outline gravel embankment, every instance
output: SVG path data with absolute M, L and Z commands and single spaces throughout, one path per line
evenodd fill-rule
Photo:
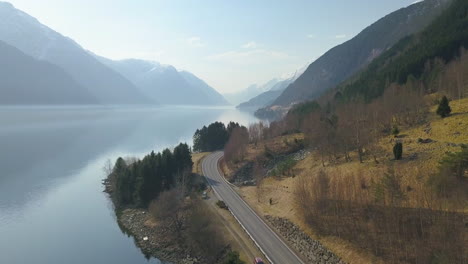
M 340 258 L 330 251 L 325 247 L 318 241 L 311 238 L 298 227 L 286 218 L 275 217 L 267 215 L 265 217 L 268 222 L 285 238 L 294 249 L 309 260 L 309 263 L 328 264 L 346 264 Z
M 119 215 L 118 220 L 119 224 L 124 231 L 126 233 L 134 238 L 135 242 L 145 255 L 157 258 L 164 261 L 176 264 L 193 264 L 200 263 L 195 256 L 193 258 L 188 250 L 180 246 L 174 239 L 167 227 L 162 227 L 150 222 L 150 216 L 147 211 L 140 209 L 126 209 Z

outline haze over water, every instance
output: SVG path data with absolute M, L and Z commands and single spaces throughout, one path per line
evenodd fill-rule
M 182 107 L 176 107 L 135 108 L 120 107 L 0 107 L 0 164 L 2 171 L 0 178 L 0 263 L 148 263 L 144 256 L 134 244 L 133 239 L 122 233 L 117 224 L 111 203 L 103 191 L 101 180 L 105 177 L 103 167 L 108 158 L 113 161 L 120 156 L 132 156 L 141 157 L 152 150 L 158 151 L 166 147 L 174 146 L 180 142 L 191 143 L 194 130 L 217 120 L 225 122 L 236 121 L 245 125 L 257 121 L 252 115 L 229 108 Z M 150 263 L 161 263 L 153 258 Z

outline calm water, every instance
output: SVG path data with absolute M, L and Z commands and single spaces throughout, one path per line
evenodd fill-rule
M 226 122 L 232 120 L 245 124 L 257 121 L 251 115 L 226 108 L 164 107 L 156 108 L 96 108 L 68 107 L 8 108 L 2 107 L 0 111 L 0 264 L 25 263 L 45 263 L 50 264 L 61 263 L 161 263 L 155 259 L 148 261 L 134 244 L 133 239 L 128 237 L 121 232 L 116 222 L 111 203 L 103 192 L 101 181 L 105 176 L 102 168 L 108 159 L 114 160 L 119 156 L 141 156 L 153 150 L 159 151 L 163 148 L 174 146 L 181 141 L 191 143 L 191 137 L 195 129 L 216 120 Z

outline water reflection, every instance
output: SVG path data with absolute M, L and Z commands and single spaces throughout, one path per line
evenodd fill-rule
M 133 244 L 133 240 L 122 235 L 116 223 L 108 200 L 102 192 L 100 182 L 103 177 L 102 167 L 107 159 L 113 160 L 119 156 L 141 156 L 152 150 L 157 150 L 175 145 L 182 140 L 191 143 L 191 137 L 195 129 L 216 120 L 226 122 L 233 120 L 246 124 L 255 120 L 251 115 L 226 108 L 198 108 L 176 107 L 142 108 L 90 108 L 70 107 L 68 108 L 0 108 L 0 163 L 2 170 L 0 177 L 0 263 L 147 263 L 143 255 Z M 151 262 L 158 263 L 154 258 Z

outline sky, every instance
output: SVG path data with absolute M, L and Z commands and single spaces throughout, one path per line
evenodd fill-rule
M 271 79 L 284 76 L 312 62 L 331 48 L 348 40 L 382 17 L 398 9 L 412 4 L 415 0 L 242 0 L 54 0 L 9 0 L 13 5 L 35 17 L 42 23 L 78 42 L 83 47 L 99 55 L 114 59 L 136 58 L 157 61 L 163 64 L 170 64 L 178 69 L 192 72 L 222 93 L 229 93 L 239 91 L 254 83 L 263 83 Z

